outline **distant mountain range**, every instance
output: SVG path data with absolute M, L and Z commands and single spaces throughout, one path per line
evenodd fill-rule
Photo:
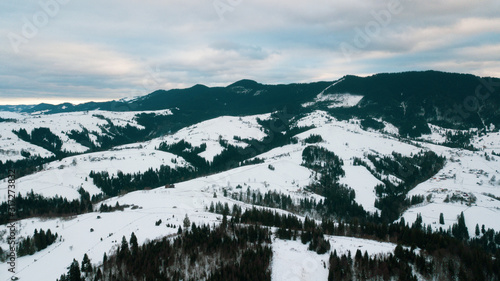
M 14 111 L 30 113 L 41 112 L 45 114 L 94 110 L 98 109 L 110 111 L 143 111 L 148 110 L 175 109 L 173 119 L 181 116 L 183 120 L 171 120 L 175 123 L 182 122 L 181 127 L 211 118 L 226 115 L 244 115 L 264 113 L 285 108 L 293 113 L 309 112 L 313 109 L 324 109 L 334 116 L 344 118 L 358 117 L 362 119 L 369 118 L 381 118 L 395 124 L 405 133 L 418 135 L 420 131 L 425 132 L 425 127 L 428 122 L 451 128 L 481 128 L 490 127 L 492 123 L 497 129 L 500 125 L 500 79 L 463 74 L 428 71 L 418 72 L 386 73 L 363 77 L 348 75 L 336 81 L 281 85 L 266 85 L 250 80 L 241 80 L 225 87 L 208 87 L 200 84 L 186 89 L 158 90 L 147 95 L 128 101 L 91 102 L 75 105 L 68 103 L 53 105 L 44 103 L 33 106 L 0 106 L 0 110 Z M 355 106 L 332 106 L 332 97 L 347 94 L 363 97 Z

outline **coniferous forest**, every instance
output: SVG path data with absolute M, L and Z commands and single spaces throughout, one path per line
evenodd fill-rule
M 179 229 L 178 235 L 173 238 L 166 237 L 162 239 L 139 245 L 133 232 L 130 238 L 122 237 L 121 245 L 112 255 L 103 257 L 102 266 L 96 269 L 86 265 L 84 256 L 81 266 L 75 260 L 70 267 L 68 273 L 61 276 L 58 281 L 89 280 L 177 280 L 207 280 L 211 281 L 234 280 L 257 280 L 270 281 L 271 277 L 269 268 L 272 256 L 271 243 L 271 234 L 269 229 L 257 225 L 243 226 L 225 223 L 218 226 L 192 224 L 188 229 Z M 81 278 L 82 271 L 86 279 Z

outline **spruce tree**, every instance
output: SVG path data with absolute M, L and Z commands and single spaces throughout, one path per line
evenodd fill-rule
M 456 238 L 465 240 L 469 239 L 469 235 L 467 227 L 465 223 L 465 220 L 463 212 L 459 215 L 458 219 L 458 223 L 453 225 L 452 229 L 452 233 Z
M 128 243 L 124 235 L 122 238 L 121 245 L 119 253 L 119 259 L 122 259 L 127 258 L 130 252 Z
M 135 256 L 137 254 L 138 250 L 138 244 L 137 237 L 136 237 L 134 232 L 132 232 L 130 240 L 130 244 L 131 252 L 132 256 Z
M 80 266 L 79 268 L 79 263 L 74 259 L 69 269 L 68 280 L 71 281 L 82 281 L 81 277 Z
M 187 214 L 186 214 L 184 219 L 183 221 L 183 225 L 185 229 L 189 228 L 189 227 L 191 223 Z
M 92 272 L 92 266 L 89 258 L 87 254 L 85 252 L 81 265 L 81 271 L 85 273 L 86 276 L 90 273 Z

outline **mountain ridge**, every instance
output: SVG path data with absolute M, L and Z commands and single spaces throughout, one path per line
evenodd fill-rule
M 290 111 L 295 113 L 303 111 L 301 104 L 314 102 L 314 98 L 320 93 L 326 94 L 345 93 L 364 96 L 355 108 L 328 109 L 328 103 L 320 102 L 315 104 L 314 109 L 326 109 L 339 116 L 369 118 L 380 118 L 395 123 L 401 123 L 401 119 L 408 119 L 409 124 L 399 124 L 399 127 L 410 127 L 414 126 L 425 127 L 424 123 L 431 122 L 441 126 L 453 128 L 483 128 L 492 124 L 496 127 L 500 127 L 500 113 L 496 109 L 500 107 L 500 78 L 481 77 L 469 74 L 429 71 L 412 71 L 396 73 L 381 73 L 363 77 L 348 74 L 336 81 L 282 84 L 263 84 L 247 79 L 242 79 L 224 87 L 209 87 L 199 84 L 183 89 L 157 90 L 147 95 L 128 101 L 91 102 L 75 105 L 67 103 L 57 105 L 43 104 L 22 108 L 21 112 L 50 114 L 66 112 L 85 111 L 98 109 L 112 111 L 133 111 L 156 110 L 178 108 L 181 114 L 196 121 L 202 120 L 193 115 L 198 115 L 204 119 L 227 115 L 245 115 L 266 113 L 272 110 L 279 110 L 285 107 Z M 15 107 L 0 107 L 5 110 L 20 109 Z M 409 134 L 417 135 L 420 133 L 409 130 Z

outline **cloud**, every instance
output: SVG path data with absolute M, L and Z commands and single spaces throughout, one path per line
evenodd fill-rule
M 0 3 L 0 17 L 2 21 L 0 47 L 0 98 L 45 98 L 111 99 L 146 94 L 155 90 L 188 87 L 199 83 L 209 85 L 226 85 L 243 78 L 253 79 L 264 83 L 286 83 L 336 79 L 346 74 L 366 75 L 374 73 L 432 69 L 498 76 L 498 43 L 500 39 L 500 2 L 496 0 L 482 0 L 474 2 L 462 0 L 440 0 L 429 2 L 402 0 L 373 1 L 351 0 L 321 0 L 310 2 L 291 0 L 270 0 L 238 1 L 218 0 L 118 1 L 28 0 L 21 3 L 6 1 Z M 23 30 L 45 12 L 48 23 L 36 27 L 35 35 L 29 38 L 23 37 Z M 15 53 L 8 34 L 15 34 L 24 39 Z M 59 3 L 57 11 L 49 14 L 41 3 Z M 361 47 L 355 44 L 361 31 L 369 40 Z M 349 58 L 341 47 L 344 42 L 355 48 Z M 391 5 L 399 7 L 398 12 L 390 12 Z

